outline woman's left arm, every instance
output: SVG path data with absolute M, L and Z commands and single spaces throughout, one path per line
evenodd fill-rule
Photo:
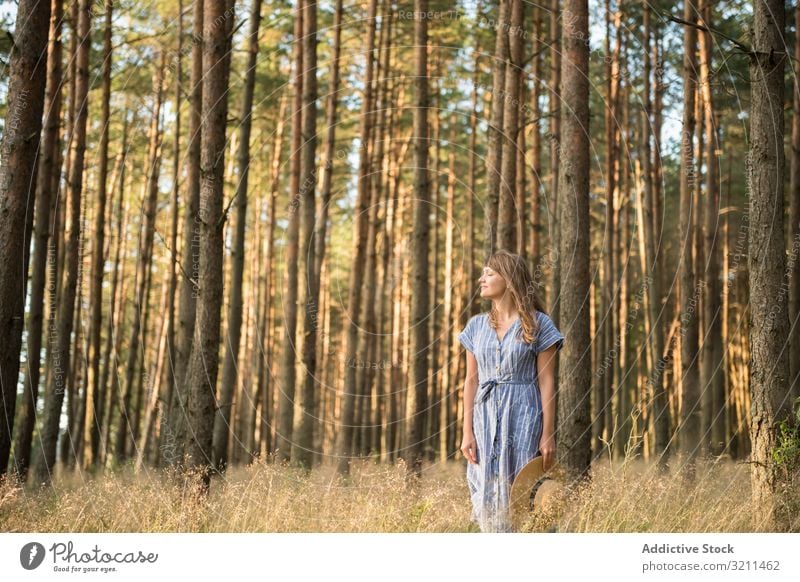
M 543 457 L 543 470 L 548 471 L 555 462 L 555 428 L 556 408 L 554 375 L 556 347 L 555 345 L 537 354 L 538 383 L 543 410 L 543 429 L 539 447 Z

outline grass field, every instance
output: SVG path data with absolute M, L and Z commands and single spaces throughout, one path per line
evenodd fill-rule
M 408 489 L 404 483 L 404 468 L 363 461 L 356 463 L 347 481 L 336 475 L 333 467 L 323 466 L 307 475 L 298 469 L 267 463 L 231 468 L 224 477 L 214 477 L 208 498 L 197 502 L 169 473 L 149 470 L 136 474 L 128 467 L 97 477 L 76 473 L 55 476 L 52 488 L 39 490 L 21 487 L 8 480 L 0 484 L 0 532 L 463 532 L 478 531 L 469 521 L 470 506 L 463 461 L 426 466 L 420 486 Z M 596 464 L 591 482 L 555 499 L 546 510 L 532 513 L 524 522 L 521 532 L 764 532 L 760 511 L 751 503 L 749 467 L 745 464 L 726 461 L 700 463 L 693 486 L 674 476 L 659 476 L 654 465 L 638 461 Z M 800 492 L 789 492 L 783 498 L 794 518 L 786 531 L 800 531 Z

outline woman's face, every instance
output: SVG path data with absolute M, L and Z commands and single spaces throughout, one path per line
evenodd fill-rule
M 484 267 L 482 276 L 479 278 L 480 292 L 481 297 L 485 299 L 498 299 L 502 297 L 506 289 L 506 282 L 500 274 L 488 267 Z

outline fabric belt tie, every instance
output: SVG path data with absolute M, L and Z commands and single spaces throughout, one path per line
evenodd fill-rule
M 479 403 L 486 401 L 489 397 L 493 389 L 499 384 L 525 384 L 532 383 L 534 380 L 505 380 L 489 379 L 480 384 L 476 396 L 476 401 Z

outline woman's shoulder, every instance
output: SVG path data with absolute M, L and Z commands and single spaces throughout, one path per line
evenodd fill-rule
M 488 312 L 482 312 L 473 316 L 468 320 L 467 325 L 473 324 L 471 325 L 479 324 L 483 323 L 488 320 Z

